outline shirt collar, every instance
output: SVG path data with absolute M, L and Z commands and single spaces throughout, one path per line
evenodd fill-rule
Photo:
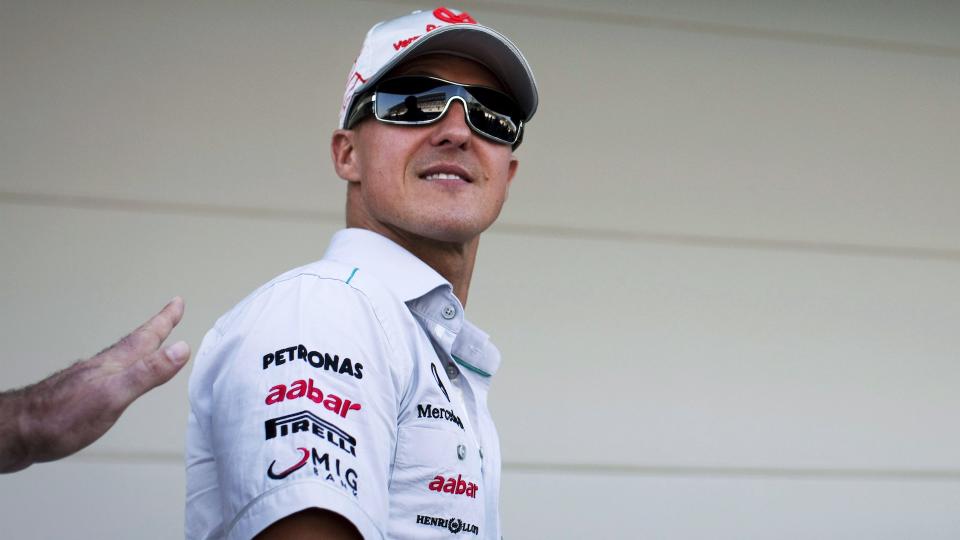
M 501 362 L 500 352 L 490 340 L 488 335 L 464 318 L 462 327 L 452 348 L 452 357 L 460 366 L 485 377 L 492 377 L 497 371 Z
M 356 228 L 348 228 L 339 231 L 334 235 L 326 252 L 324 258 L 356 267 L 362 272 L 370 274 L 383 283 L 403 301 L 407 302 L 423 296 L 434 289 L 444 286 L 452 292 L 452 286 L 439 273 L 405 249 L 391 240 L 377 233 L 368 230 Z
M 431 338 L 462 367 L 485 377 L 490 377 L 498 370 L 501 360 L 499 351 L 489 339 L 488 335 L 464 318 L 462 306 L 453 293 L 451 284 L 432 268 L 395 242 L 377 233 L 365 229 L 349 228 L 338 231 L 332 238 L 324 258 L 355 267 L 358 271 L 370 274 L 385 285 L 405 303 Z

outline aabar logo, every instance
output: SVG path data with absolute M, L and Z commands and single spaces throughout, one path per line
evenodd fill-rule
M 356 457 L 356 450 L 357 440 L 351 435 L 330 422 L 318 417 L 309 411 L 302 411 L 265 421 L 265 441 L 278 437 L 284 437 L 290 434 L 305 433 L 309 432 L 350 454 Z
M 300 459 L 279 473 L 275 469 L 277 460 L 272 461 L 268 469 L 268 477 L 275 480 L 282 480 L 302 468 L 310 459 L 312 466 L 312 471 L 315 476 L 349 491 L 353 496 L 357 497 L 358 483 L 358 476 L 355 470 L 342 464 L 339 458 L 331 458 L 329 453 L 320 454 L 315 447 L 308 450 L 299 446 Z
M 428 484 L 428 489 L 431 491 L 447 493 L 457 495 L 464 495 L 471 498 L 475 498 L 480 487 L 475 483 L 463 480 L 460 474 L 455 478 L 451 477 L 445 478 L 439 474 Z
M 264 370 L 271 366 L 279 366 L 297 359 L 304 361 L 314 367 L 341 374 L 346 374 L 362 380 L 363 375 L 362 371 L 363 365 L 358 362 L 354 363 L 349 357 L 342 358 L 338 355 L 308 350 L 304 345 L 300 344 L 275 351 L 264 355 L 262 365 Z
M 419 524 L 438 527 L 446 529 L 453 534 L 464 533 L 478 535 L 479 527 L 474 524 L 467 523 L 458 518 L 453 517 L 449 518 L 441 518 L 423 515 L 417 515 L 416 523 Z
M 305 380 L 296 380 L 288 386 L 282 384 L 272 387 L 265 399 L 265 405 L 271 405 L 288 400 L 292 400 L 306 397 L 317 404 L 321 404 L 328 410 L 335 413 L 344 418 L 350 410 L 361 410 L 361 404 L 352 402 L 352 401 L 333 394 L 327 393 L 325 397 L 323 392 L 315 386 L 313 378 Z

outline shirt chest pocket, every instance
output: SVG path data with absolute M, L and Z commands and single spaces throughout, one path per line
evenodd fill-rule
M 391 501 L 391 505 L 398 503 L 405 506 L 411 511 L 421 511 L 428 509 L 457 510 L 464 519 L 475 519 L 478 524 L 483 512 L 482 473 L 482 461 L 479 450 L 470 441 L 468 434 L 454 426 L 437 426 L 409 425 L 400 427 L 398 431 L 397 451 L 391 484 L 390 493 L 400 495 Z

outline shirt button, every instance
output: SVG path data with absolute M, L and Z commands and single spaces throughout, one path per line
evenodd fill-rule
M 442 308 L 441 314 L 443 318 L 448 320 L 453 319 L 456 315 L 456 310 L 453 306 L 448 304 Z
M 449 378 L 452 379 L 456 378 L 459 372 L 455 366 L 451 364 L 447 364 L 446 367 L 446 372 Z
M 457 453 L 458 457 L 460 460 L 464 460 L 466 456 L 466 448 L 463 444 L 459 444 L 457 448 Z

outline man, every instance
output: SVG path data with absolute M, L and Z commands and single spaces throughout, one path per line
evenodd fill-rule
M 187 463 L 188 491 L 186 525 L 187 538 L 435 538 L 456 535 L 500 539 L 498 504 L 500 473 L 499 441 L 485 401 L 491 378 L 500 364 L 499 351 L 463 315 L 481 233 L 496 220 L 518 165 L 512 153 L 537 106 L 537 91 L 530 68 L 516 46 L 501 34 L 480 25 L 466 13 L 440 8 L 380 23 L 370 30 L 348 80 L 338 128 L 330 144 L 336 173 L 347 182 L 346 229 L 336 234 L 322 260 L 274 278 L 221 318 L 203 341 L 191 379 Z
M 0 473 L 15 472 L 38 462 L 47 462 L 67 457 L 99 439 L 116 421 L 125 409 L 136 399 L 149 390 L 170 380 L 185 364 L 189 356 L 189 346 L 182 340 L 160 351 L 159 347 L 182 318 L 185 303 L 180 297 L 175 297 L 159 313 L 121 340 L 93 357 L 79 362 L 39 382 L 24 388 L 0 393 Z

